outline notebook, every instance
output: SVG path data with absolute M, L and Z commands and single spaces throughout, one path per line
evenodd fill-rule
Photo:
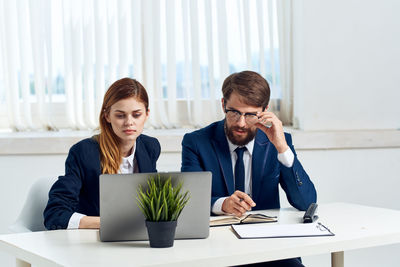
M 156 173 L 135 173 L 131 174 L 106 174 L 100 175 L 100 241 L 125 241 L 148 240 L 147 230 L 145 226 L 145 218 L 138 206 L 136 198 L 138 185 L 146 186 L 149 175 L 156 175 Z M 163 177 L 167 177 L 171 176 L 173 186 L 183 181 L 182 193 L 189 190 L 190 194 L 190 198 L 178 219 L 175 237 L 175 239 L 208 238 L 209 232 L 209 225 L 211 194 L 211 172 L 172 172 L 170 173 L 158 173 Z
M 246 214 L 240 217 L 234 216 L 223 216 L 223 218 L 219 218 L 215 217 L 210 220 L 210 225 L 211 227 L 216 226 L 222 226 L 238 224 L 245 224 L 260 223 L 277 222 L 277 217 L 275 216 L 269 216 L 264 214 L 258 213 L 255 213 L 251 214 Z

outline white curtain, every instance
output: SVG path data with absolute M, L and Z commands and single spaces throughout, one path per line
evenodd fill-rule
M 63 128 L 76 129 L 93 129 L 97 127 L 99 110 L 105 91 L 115 80 L 125 77 L 131 77 L 140 81 L 148 91 L 151 111 L 148 127 L 160 128 L 201 127 L 224 117 L 220 103 L 222 82 L 230 73 L 246 70 L 256 70 L 270 82 L 272 92 L 271 109 L 283 117 L 285 122 L 290 122 L 291 115 L 290 18 L 290 1 L 266 0 L 175 0 L 120 0 L 116 1 L 98 0 L 0 0 L 0 128 L 7 128 L 19 131 L 32 130 L 51 130 Z
M 293 6 L 292 0 L 285 0 L 283 1 L 278 1 L 277 4 L 278 26 L 279 45 L 280 67 L 280 81 L 282 97 L 280 109 L 280 119 L 286 124 L 293 124 L 293 71 L 292 38 L 293 30 L 292 26 L 293 16 Z

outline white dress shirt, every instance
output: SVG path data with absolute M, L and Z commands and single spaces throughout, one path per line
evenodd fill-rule
M 252 154 L 254 146 L 254 139 L 248 143 L 248 144 L 244 146 L 248 149 L 243 153 L 243 159 L 245 170 L 245 193 L 252 197 Z M 284 153 L 278 153 L 278 161 L 288 168 L 292 167 L 294 159 L 294 154 L 289 147 Z M 233 177 L 235 175 L 234 171 L 237 158 L 237 154 L 236 154 L 235 150 L 238 146 L 231 143 L 229 139 L 227 138 L 228 143 L 231 157 Z M 212 213 L 219 215 L 226 214 L 222 210 L 222 205 L 224 201 L 227 197 L 224 197 L 217 199 L 212 208 Z M 234 179 L 235 182 L 235 176 Z
M 122 158 L 122 162 L 118 173 L 123 174 L 133 173 L 134 169 L 134 158 L 136 147 L 136 142 L 135 142 L 131 152 L 132 152 L 128 157 L 124 157 Z M 80 221 L 83 217 L 87 215 L 79 213 L 78 212 L 74 212 L 71 217 L 68 224 L 67 229 L 78 229 L 79 227 Z

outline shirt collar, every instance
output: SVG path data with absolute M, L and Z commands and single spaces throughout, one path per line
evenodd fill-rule
M 249 143 L 245 145 L 245 146 L 247 150 L 251 157 L 253 151 L 254 143 L 254 139 L 255 141 L 254 137 Z M 236 152 L 234 152 L 237 147 L 239 147 L 239 146 L 232 143 L 226 135 L 225 135 L 228 142 L 229 148 L 231 154 Z
M 134 157 L 136 149 L 136 140 L 131 151 L 132 152 L 128 157 L 124 157 L 122 158 L 123 162 L 123 164 L 129 164 L 132 168 L 134 165 Z

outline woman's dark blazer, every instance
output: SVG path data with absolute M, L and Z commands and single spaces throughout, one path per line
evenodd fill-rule
M 81 141 L 71 147 L 65 165 L 65 175 L 59 177 L 50 190 L 48 203 L 44 211 L 44 224 L 46 228 L 50 230 L 59 229 L 66 229 L 71 216 L 75 212 L 91 216 L 99 216 L 99 177 L 101 173 L 100 156 L 100 150 L 98 142 L 92 137 Z M 156 172 L 156 162 L 160 154 L 160 145 L 157 139 L 142 134 L 136 140 L 136 145 L 135 158 L 138 164 L 139 172 Z

